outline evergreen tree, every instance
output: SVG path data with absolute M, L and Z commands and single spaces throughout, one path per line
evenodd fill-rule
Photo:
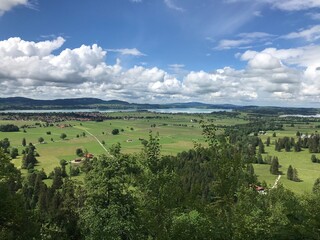
M 63 183 L 62 169 L 59 167 L 55 167 L 53 173 L 53 178 L 52 187 L 53 189 L 57 189 L 61 188 L 61 187 Z
M 287 179 L 292 180 L 293 180 L 293 169 L 291 165 L 289 165 L 287 172 Z
M 21 168 L 26 169 L 26 168 L 30 169 L 34 167 L 34 166 L 37 162 L 37 160 L 35 156 L 35 152 L 34 151 L 35 148 L 32 144 L 27 147 L 29 148 L 26 148 L 25 153 L 22 159 L 22 164 Z
M 317 178 L 314 183 L 312 191 L 314 192 L 312 193 L 320 193 L 320 178 Z
M 260 164 L 264 164 L 264 162 L 261 154 L 258 154 L 257 159 L 257 163 Z
M 266 145 L 269 146 L 270 144 L 270 137 L 268 137 L 266 141 Z
M 270 168 L 270 173 L 276 175 L 280 174 L 279 169 L 279 161 L 277 157 L 273 157 Z
M 25 148 L 26 144 L 26 139 L 24 137 L 22 140 L 22 146 L 24 146 Z
M 292 180 L 296 182 L 297 182 L 301 181 L 298 175 L 298 172 L 296 168 L 293 169 L 293 173 Z
M 67 161 L 63 159 L 61 161 L 60 159 L 60 164 L 62 171 L 62 175 L 63 179 L 65 177 L 67 177 L 66 169 L 66 165 L 68 165 Z
M 265 153 L 264 145 L 261 140 L 260 138 L 259 140 L 259 146 L 258 144 L 259 148 L 259 152 L 260 154 Z

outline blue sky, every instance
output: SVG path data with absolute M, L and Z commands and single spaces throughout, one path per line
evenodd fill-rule
M 74 0 L 0 0 L 0 54 L 2 61 L 0 65 L 0 97 L 20 96 L 44 99 L 79 97 L 95 97 L 105 99 L 117 99 L 141 103 L 148 102 L 157 103 L 199 101 L 210 103 L 230 103 L 243 105 L 320 106 L 320 0 L 219 0 Z

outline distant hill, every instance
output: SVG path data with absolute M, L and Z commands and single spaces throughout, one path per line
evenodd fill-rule
M 107 101 L 96 98 L 72 98 L 48 100 L 39 100 L 21 97 L 10 97 L 8 98 L 0 98 L 0 110 L 36 110 L 46 109 L 50 110 L 55 109 L 95 109 L 99 110 L 108 109 L 138 109 L 136 110 L 155 109 L 180 108 L 191 108 L 214 109 L 231 109 L 237 111 L 247 112 L 248 114 L 261 115 L 303 114 L 304 115 L 320 114 L 320 110 L 315 108 L 305 108 L 283 107 L 277 107 L 245 106 L 240 106 L 229 104 L 210 104 L 198 102 L 175 103 L 165 104 L 143 104 L 131 103 L 119 100 L 109 100 Z
M 44 100 L 37 100 L 28 98 L 18 97 L 12 97 L 8 98 L 0 98 L 0 110 L 17 109 L 57 109 L 61 109 L 65 108 L 69 109 L 88 108 L 104 108 L 102 107 L 108 108 L 112 106 L 114 107 L 116 106 L 122 108 L 126 106 L 130 106 L 130 103 L 124 101 L 116 100 L 105 101 L 97 98 L 74 98 L 66 99 Z
M 37 100 L 28 98 L 20 97 L 11 97 L 7 98 L 0 98 L 0 110 L 15 110 L 42 109 L 81 109 L 85 108 L 100 109 L 110 109 L 114 108 L 121 109 L 144 109 L 185 108 L 202 108 L 207 109 L 211 108 L 226 109 L 234 109 L 238 108 L 238 106 L 227 104 L 218 105 L 216 104 L 208 104 L 197 102 L 180 103 L 164 104 L 144 104 L 130 103 L 125 101 L 115 100 L 109 100 L 107 101 L 96 98 L 74 98 L 66 99 L 44 100 Z

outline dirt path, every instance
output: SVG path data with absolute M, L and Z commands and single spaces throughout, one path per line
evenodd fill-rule
M 115 157 L 114 156 L 110 154 L 110 153 L 100 141 L 97 137 L 86 129 L 82 127 L 75 127 L 85 131 L 87 133 L 94 138 L 105 151 L 107 154 L 108 155 L 111 157 Z
M 276 178 L 274 185 L 270 188 L 272 189 L 276 188 L 280 179 L 282 175 L 278 175 L 277 180 Z

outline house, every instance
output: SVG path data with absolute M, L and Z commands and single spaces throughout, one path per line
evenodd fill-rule
M 88 153 L 83 156 L 86 158 L 87 158 L 91 159 L 95 156 L 91 153 Z

